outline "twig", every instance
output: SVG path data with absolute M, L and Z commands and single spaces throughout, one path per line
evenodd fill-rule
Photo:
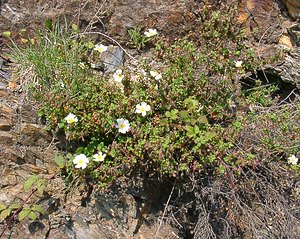
M 6 230 L 13 221 L 17 215 L 23 208 L 26 203 L 27 203 L 30 198 L 37 190 L 37 188 L 33 189 L 35 190 L 32 190 L 30 194 L 24 199 L 22 203 L 19 207 L 9 219 L 2 231 L 0 237 L 1 238 L 4 234 Z
M 159 234 L 159 232 L 163 222 L 163 219 L 165 215 L 171 199 L 172 195 L 173 194 L 176 182 L 176 180 L 174 183 L 168 199 L 165 207 L 164 210 L 163 214 L 159 223 L 158 227 L 154 236 L 153 239 L 157 239 L 157 237 Z
M 235 191 L 235 185 L 230 174 L 229 173 L 228 165 L 225 164 L 220 157 L 217 157 L 218 162 L 225 167 L 226 171 L 225 173 L 228 180 L 230 184 L 233 191 Z
M 87 32 L 79 33 L 79 35 L 83 35 L 96 34 L 100 35 L 108 39 L 116 44 L 123 50 L 125 54 L 131 58 L 133 60 L 137 62 L 138 60 L 136 59 L 127 52 L 122 46 L 119 42 L 107 35 L 101 32 L 100 32 L 90 31 L 92 32 Z

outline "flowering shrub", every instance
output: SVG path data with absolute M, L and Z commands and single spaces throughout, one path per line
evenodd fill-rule
M 207 169 L 214 173 L 224 173 L 228 167 L 238 171 L 240 167 L 248 164 L 238 160 L 235 146 L 244 124 L 248 121 L 249 102 L 254 105 L 267 95 L 272 100 L 270 91 L 263 91 L 264 95 L 258 95 L 256 99 L 253 94 L 241 92 L 240 82 L 236 80 L 246 73 L 257 69 L 258 61 L 252 51 L 243 44 L 244 34 L 233 27 L 223 29 L 235 19 L 222 17 L 217 11 L 212 18 L 207 17 L 204 28 L 199 28 L 197 37 L 204 41 L 195 41 L 193 37 L 180 39 L 172 42 L 157 39 L 152 61 L 160 62 L 155 68 L 149 64 L 141 64 L 137 70 L 117 69 L 112 76 L 96 74 L 93 69 L 97 68 L 97 56 L 108 50 L 104 44 L 86 43 L 86 39 L 76 38 L 66 32 L 63 40 L 57 40 L 57 35 L 50 32 L 50 36 L 42 37 L 33 45 L 24 50 L 34 55 L 34 59 L 26 59 L 27 67 L 33 67 L 38 82 L 31 88 L 41 105 L 40 115 L 46 118 L 48 128 L 62 130 L 69 141 L 81 142 L 82 146 L 69 154 L 67 167 L 76 174 L 102 185 L 110 182 L 121 176 L 135 175 L 144 176 L 174 177 L 198 170 Z M 148 39 L 152 39 L 158 32 L 154 29 L 150 29 L 143 34 Z M 294 165 L 298 161 L 291 156 L 288 162 Z M 42 48 L 45 54 L 39 54 Z M 220 34 L 226 36 L 222 40 Z M 218 44 L 212 44 L 217 39 Z

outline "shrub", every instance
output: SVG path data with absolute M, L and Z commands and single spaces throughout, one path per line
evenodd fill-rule
M 195 35 L 174 41 L 158 40 L 153 51 L 155 65 L 145 61 L 136 70 L 118 69 L 113 75 L 101 74 L 93 68 L 100 52 L 94 48 L 94 44 L 80 34 L 75 25 L 71 30 L 58 24 L 38 33 L 34 43 L 29 43 L 24 48 L 14 47 L 14 57 L 21 64 L 21 68 L 32 69 L 35 81 L 31 83 L 30 89 L 40 105 L 40 115 L 45 117 L 49 128 L 63 130 L 70 141 L 81 141 L 82 145 L 72 154 L 68 154 L 68 163 L 59 166 L 68 168 L 69 174 L 78 174 L 82 179 L 105 185 L 122 176 L 139 175 L 146 177 L 174 177 L 194 171 L 205 169 L 217 174 L 225 172 L 229 166 L 237 169 L 245 164 L 237 160 L 236 141 L 246 124 L 249 110 L 248 105 L 259 103 L 265 106 L 272 104 L 271 90 L 243 93 L 239 80 L 245 73 L 254 71 L 259 63 L 252 50 L 244 44 L 245 34 L 233 24 L 234 16 L 232 11 L 230 17 L 222 16 L 219 12 L 205 13 L 203 28 L 199 27 L 195 42 Z M 267 95 L 268 101 L 260 101 Z

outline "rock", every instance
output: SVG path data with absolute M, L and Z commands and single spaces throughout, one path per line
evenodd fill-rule
M 17 130 L 19 138 L 18 139 L 18 143 L 19 141 L 22 145 L 29 146 L 36 146 L 47 147 L 51 141 L 52 140 L 52 136 L 41 126 L 37 124 L 23 123 L 19 126 L 19 130 Z
M 28 147 L 26 150 L 24 157 L 25 162 L 28 164 L 40 167 L 45 167 L 44 162 L 45 153 L 43 151 L 42 152 L 40 148 Z
M 238 21 L 241 25 L 242 23 L 248 34 L 248 35 L 253 34 L 255 38 L 261 42 L 271 44 L 269 43 L 274 43 L 278 42 L 278 40 L 282 33 L 282 29 L 280 27 L 281 24 L 279 18 L 281 12 L 279 7 L 277 1 L 271 0 L 243 0 L 239 2 L 238 15 L 239 13 Z
M 0 78 L 0 89 L 7 89 L 8 83 L 3 80 Z M 1 70 L 0 72 L 0 77 L 1 75 Z
M 51 228 L 51 230 L 49 232 L 48 237 L 49 239 L 51 238 L 55 239 L 53 238 L 66 239 L 73 239 L 74 237 L 69 236 L 64 232 L 58 228 Z
M 15 186 L 17 184 L 18 180 L 17 181 L 17 176 L 13 169 L 10 168 L 5 165 L 1 170 L 0 172 L 1 172 L 2 177 L 0 177 L 0 187 L 3 188 L 9 186 Z
M 12 22 L 14 24 L 19 22 L 24 19 L 24 14 L 23 14 L 20 12 L 15 8 L 10 6 L 10 4 L 6 3 L 7 4 L 3 4 L 1 11 L 1 16 Z
M 55 1 L 39 0 L 41 1 L 27 0 L 25 5 L 23 1 L 11 0 L 7 0 L 4 4 L 0 4 L 0 32 L 10 30 L 17 31 L 23 28 L 36 29 L 40 28 L 45 19 L 49 18 L 55 20 L 60 17 L 74 20 L 74 16 L 78 17 L 82 20 L 81 24 L 84 28 L 92 20 L 94 25 L 98 25 L 103 31 L 103 22 L 102 22 L 107 15 L 106 4 L 104 5 L 102 1 L 88 0 L 87 1 L 75 0 L 64 1 L 60 0 Z
M 6 87 L 2 88 L 1 86 L 0 88 L 0 97 L 4 97 L 8 95 L 9 91 Z
M 299 89 L 300 89 L 300 48 L 295 48 L 290 51 L 286 56 L 283 62 L 279 62 L 275 67 L 268 67 L 267 66 L 266 71 L 280 76 L 283 81 L 290 83 L 294 85 Z
M 6 148 L 4 154 L 3 154 L 5 159 L 8 161 L 10 161 L 20 165 L 24 164 L 25 162 L 23 158 L 22 152 L 17 148 L 14 149 L 10 148 Z
M 262 67 L 265 72 L 271 75 L 275 75 L 280 77 L 282 81 L 289 83 L 300 89 L 300 52 L 299 48 L 300 30 L 299 23 L 294 23 L 289 20 L 281 16 L 282 4 L 280 1 L 269 0 L 265 1 L 257 0 L 242 0 L 239 4 L 239 15 L 238 19 L 239 23 L 243 24 L 249 36 L 254 36 L 258 44 L 252 41 L 252 46 L 257 55 L 267 63 L 266 65 Z M 298 0 L 285 1 L 285 3 L 296 6 L 300 3 Z
M 107 238 L 105 234 L 105 231 L 107 231 L 99 226 L 100 225 L 94 224 L 89 224 L 85 222 L 85 220 L 78 217 L 77 216 L 74 222 L 73 227 L 73 228 L 77 238 L 86 239 L 96 239 L 103 238 L 103 239 Z
M 10 75 L 9 72 L 8 72 L 4 70 L 0 69 L 0 80 L 2 78 L 7 81 L 10 79 Z
M 22 104 L 19 109 L 21 121 L 22 122 L 30 124 L 37 124 L 39 118 L 36 110 L 34 109 L 32 104 Z
M 116 46 L 109 46 L 106 52 L 105 52 L 100 55 L 100 62 L 103 62 L 104 66 L 104 70 L 108 73 L 113 71 L 118 68 L 120 68 L 123 66 L 124 62 L 124 52 L 120 47 Z
M 0 123 L 0 131 L 8 131 L 12 128 L 12 124 L 13 125 L 11 120 L 3 119 L 5 120 L 1 120 Z
M 293 48 L 293 47 L 290 37 L 287 35 L 282 35 L 279 40 L 279 44 L 285 47 L 289 50 Z
M 291 25 L 287 27 L 287 31 L 291 39 L 291 41 L 294 46 L 300 47 L 300 23 L 296 23 L 298 24 L 291 24 Z
M 2 145 L 11 146 L 12 146 L 14 142 L 14 138 L 13 135 L 5 131 L 0 131 L 0 142 Z
M 107 24 L 108 34 L 123 40 L 128 39 L 128 29 L 142 26 L 146 28 L 156 28 L 158 31 L 170 36 L 176 37 L 191 30 L 193 28 L 193 24 L 197 17 L 192 13 L 193 9 L 196 9 L 197 4 L 193 1 L 154 0 L 148 1 L 139 0 L 137 1 L 126 0 L 121 2 L 116 0 L 109 2 L 109 9 L 114 9 Z
M 1 189 L 0 196 L 0 203 L 6 204 L 10 204 L 8 203 L 12 202 L 13 198 L 14 197 L 12 197 L 2 190 Z
M 7 194 L 14 198 L 18 196 L 19 197 L 24 193 L 23 184 L 18 184 L 13 187 L 7 188 L 6 191 Z
M 14 109 L 6 104 L 1 102 L 0 105 L 0 119 L 5 119 L 11 122 L 12 122 L 13 119 Z
M 283 0 L 288 11 L 290 16 L 295 19 L 299 18 L 300 16 L 300 0 Z

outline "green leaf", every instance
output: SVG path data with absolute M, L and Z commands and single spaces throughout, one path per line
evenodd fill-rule
M 95 45 L 94 44 L 94 43 L 90 41 L 86 43 L 86 47 L 89 49 L 93 49 Z
M 197 108 L 199 104 L 199 101 L 194 99 L 191 97 L 190 97 L 186 99 L 185 98 L 184 102 L 189 110 L 193 110 Z
M 49 30 L 52 30 L 53 27 L 52 20 L 48 18 L 47 20 L 46 18 L 45 24 L 45 28 Z
M 31 210 L 36 211 L 42 214 L 46 214 L 46 212 L 44 208 L 42 206 L 38 205 L 33 205 L 31 209 Z
M 178 118 L 177 113 L 178 115 L 178 110 L 177 109 L 173 109 L 175 110 L 168 111 L 165 113 L 166 117 L 170 118 L 172 120 L 176 120 Z
M 39 193 L 39 194 L 43 195 L 44 190 L 45 186 L 43 185 L 37 188 L 37 189 Z
M 10 38 L 12 34 L 10 31 L 4 31 L 3 33 L 2 31 L 2 36 L 8 38 Z
M 41 117 L 45 116 L 45 115 L 44 111 L 40 110 L 38 112 L 38 116 Z
M 208 123 L 208 120 L 206 116 L 199 116 L 197 119 L 198 122 L 202 124 L 204 124 Z
M 0 214 L 1 221 L 2 220 L 3 220 L 8 217 L 11 213 L 11 209 L 8 208 L 8 209 L 3 210 Z
M 184 120 L 189 119 L 190 115 L 189 117 L 189 112 L 187 111 L 180 111 L 179 114 L 180 118 Z
M 72 29 L 74 32 L 78 32 L 78 28 L 79 30 L 78 25 L 74 24 L 73 24 L 72 25 Z
M 160 124 L 163 125 L 164 125 L 168 124 L 168 120 L 165 118 L 164 118 L 160 120 Z
M 76 150 L 76 154 L 80 154 L 84 152 L 85 148 L 81 146 L 82 147 L 78 147 Z
M 43 179 L 39 179 L 37 182 L 37 188 L 38 192 L 42 195 L 43 194 L 46 183 L 47 182 Z
M 59 167 L 60 169 L 61 167 L 61 169 L 65 167 L 65 165 L 66 161 L 62 155 L 57 155 L 54 159 L 56 163 Z
M 64 122 L 60 122 L 59 124 L 58 122 L 58 128 L 64 128 L 65 123 Z
M 225 166 L 221 165 L 218 167 L 219 172 L 223 174 L 227 171 L 226 170 Z
M 200 132 L 200 130 L 198 126 L 196 125 L 195 124 L 194 129 L 195 134 L 201 133 Z
M 187 136 L 191 138 L 196 137 L 197 137 L 197 135 L 200 131 L 199 127 L 196 125 L 194 126 L 186 126 L 185 128 L 187 132 Z
M 24 186 L 24 191 L 27 192 L 31 189 L 32 185 L 37 181 L 39 177 L 37 175 L 33 175 L 31 176 L 25 181 Z
M 217 136 L 217 133 L 213 131 L 211 132 L 206 132 L 205 137 L 206 135 L 207 140 L 210 140 Z
M 19 204 L 15 203 L 16 204 L 11 204 L 9 207 L 9 209 L 17 209 L 21 206 Z
M 28 219 L 29 218 L 32 220 L 36 220 L 38 216 L 35 212 L 31 211 L 30 211 L 28 215 Z
M 0 203 L 0 211 L 1 211 L 7 208 L 7 206 L 3 204 Z
M 31 209 L 25 208 L 19 213 L 18 217 L 19 221 L 22 221 L 25 217 L 29 216 L 28 215 L 31 211 Z

